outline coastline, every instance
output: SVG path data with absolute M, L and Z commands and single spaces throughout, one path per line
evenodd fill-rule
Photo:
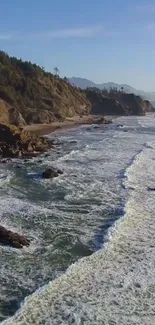
M 87 116 L 79 117 L 79 116 L 72 118 L 65 119 L 65 121 L 61 122 L 57 121 L 50 124 L 36 124 L 26 125 L 24 128 L 24 130 L 33 134 L 40 136 L 47 135 L 54 132 L 58 130 L 61 130 L 73 128 L 78 126 L 85 125 L 100 124 L 96 122 L 103 118 L 105 118 L 103 115 L 89 115 Z M 106 117 L 106 122 L 107 121 L 113 120 L 109 118 L 111 117 Z M 102 125 L 106 124 L 107 123 L 102 123 Z

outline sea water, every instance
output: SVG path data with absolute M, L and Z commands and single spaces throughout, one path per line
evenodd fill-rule
M 0 313 L 3 324 L 30 324 L 43 325 L 98 324 L 115 325 L 144 324 L 151 325 L 155 323 L 155 220 L 154 216 L 155 204 L 155 119 L 151 114 L 144 117 L 123 117 L 114 120 L 113 124 L 106 127 L 96 128 L 92 126 L 87 126 L 63 132 L 52 134 L 58 144 L 48 157 L 42 156 L 42 163 L 36 157 L 33 162 L 23 163 L 22 169 L 16 169 L 12 163 L 0 169 L 0 202 L 1 206 L 0 213 L 1 225 L 26 235 L 32 239 L 30 247 L 18 250 L 0 246 L 0 258 L 1 262 L 0 273 L 1 288 L 0 295 Z M 57 179 L 44 181 L 40 178 L 41 171 L 50 166 L 54 166 L 64 170 L 64 174 Z

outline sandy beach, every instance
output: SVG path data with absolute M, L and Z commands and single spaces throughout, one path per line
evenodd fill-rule
M 66 118 L 64 122 L 57 121 L 50 124 L 36 124 L 26 125 L 24 128 L 24 130 L 35 134 L 38 135 L 44 135 L 49 134 L 59 129 L 66 129 L 75 127 L 79 125 L 88 125 L 95 124 L 97 120 L 98 120 L 104 116 L 99 116 L 90 115 L 81 117 L 77 116 L 72 118 Z M 111 120 L 110 119 L 106 117 L 107 120 Z

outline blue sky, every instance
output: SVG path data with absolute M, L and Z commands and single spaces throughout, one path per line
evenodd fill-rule
M 112 81 L 120 83 L 127 83 L 139 89 L 150 90 L 155 90 L 155 1 L 147 0 L 73 0 L 1 0 L 0 9 L 1 14 L 0 25 L 0 48 L 10 54 L 34 62 L 45 67 L 46 70 L 51 71 L 57 65 L 62 76 L 76 76 L 88 78 L 98 83 Z

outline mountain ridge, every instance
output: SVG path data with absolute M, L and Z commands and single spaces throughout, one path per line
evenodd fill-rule
M 134 94 L 142 96 L 144 98 L 155 102 L 155 91 L 153 92 L 149 92 L 141 90 L 139 90 L 127 84 L 120 84 L 113 82 L 100 83 L 98 84 L 88 79 L 79 77 L 70 77 L 72 78 L 68 78 L 68 79 L 71 84 L 81 88 L 84 89 L 92 87 L 95 87 L 101 90 L 105 88 L 109 90 L 111 88 L 116 88 L 119 90 L 121 90 L 122 86 L 124 90 L 126 93 L 134 93 Z

